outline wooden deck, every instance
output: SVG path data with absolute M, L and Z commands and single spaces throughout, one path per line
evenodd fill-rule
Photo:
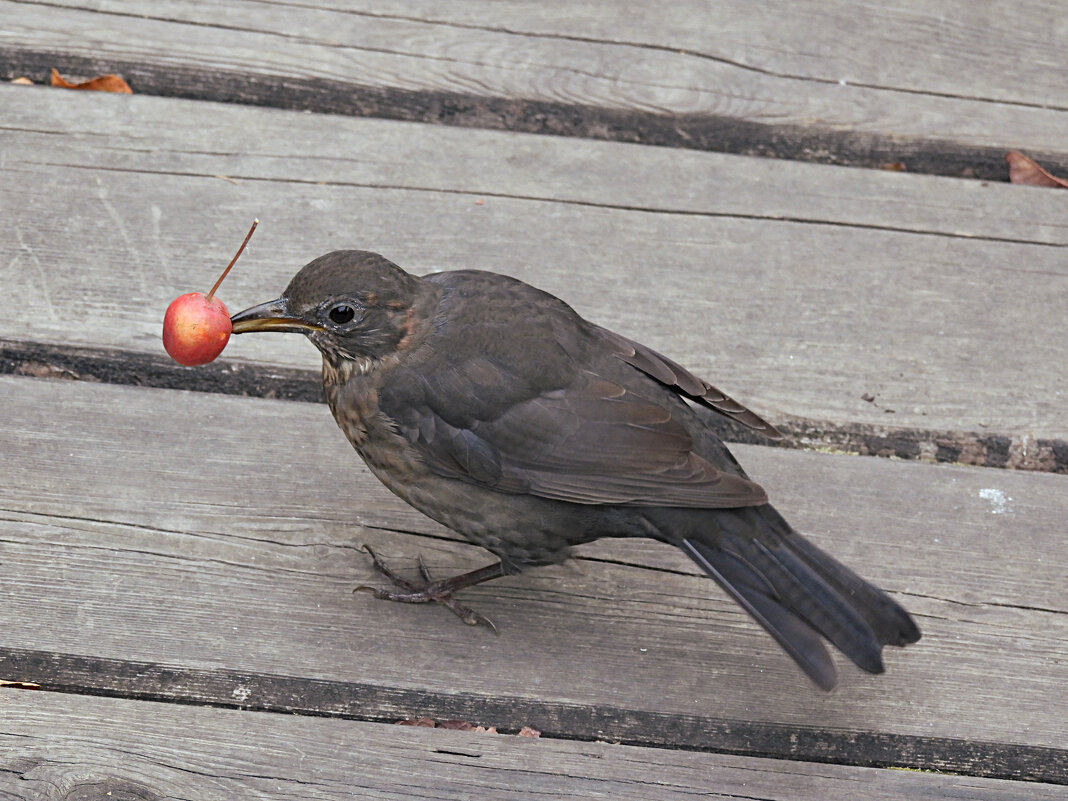
M 0 799 L 471 798 L 1068 799 L 1068 193 L 1007 185 L 1003 152 L 1019 148 L 1068 175 L 1068 34 L 1060 2 L 889 4 L 675 3 L 643 13 L 601 0 L 556 6 L 509 2 L 276 3 L 0 2 L 0 582 L 0 682 L 37 683 L 43 691 L 0 686 Z M 402 504 L 365 471 L 320 402 L 317 353 L 298 337 L 237 337 L 217 364 L 190 370 L 170 363 L 158 342 L 163 309 L 175 295 L 209 286 L 254 216 L 262 226 L 220 295 L 233 311 L 276 296 L 301 264 L 336 247 L 375 249 L 415 273 L 472 266 L 512 274 L 562 296 L 584 315 L 671 355 L 788 431 L 787 448 L 742 441 L 736 454 L 794 525 L 903 602 L 925 631 L 917 646 L 887 652 L 888 673 L 874 678 L 845 665 L 834 693 L 818 692 L 746 615 L 672 549 L 647 541 L 584 545 L 579 560 L 475 588 L 464 596 L 499 625 L 501 636 L 459 625 L 442 610 L 379 603 L 350 589 L 373 579 L 362 543 L 412 567 L 418 553 L 441 573 L 483 565 L 487 555 Z M 53 66 L 69 77 L 122 72 L 136 94 L 123 96 L 6 84 L 21 75 L 43 84 Z M 503 734 L 392 725 L 420 717 L 497 727 Z

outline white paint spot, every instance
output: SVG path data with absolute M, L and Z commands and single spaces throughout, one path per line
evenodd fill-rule
M 251 694 L 251 689 L 247 686 L 238 686 L 232 691 L 232 695 L 237 702 L 242 703 L 248 699 Z
M 991 513 L 996 514 L 1003 514 L 1011 510 L 1008 504 L 1013 499 L 1000 490 L 993 488 L 985 488 L 978 491 L 978 496 L 983 499 L 989 501 L 991 505 Z

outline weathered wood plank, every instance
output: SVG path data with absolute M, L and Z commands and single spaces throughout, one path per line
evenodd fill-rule
M 5 112 L 0 122 L 8 165 L 55 163 L 86 168 L 224 175 L 233 180 L 264 180 L 450 192 L 481 198 L 505 197 L 630 210 L 789 221 L 1013 242 L 1068 246 L 1067 201 L 1060 194 L 1004 185 L 884 171 L 866 173 L 818 165 L 664 148 L 408 124 L 370 119 L 350 119 L 146 97 L 107 97 L 16 86 L 0 86 Z M 330 130 L 330 146 L 323 148 L 323 130 Z
M 1066 96 L 1061 74 L 1065 41 L 1056 3 L 1046 0 L 1013 3 L 1010 16 L 1030 24 L 1013 26 L 1012 46 L 1004 44 L 1006 25 L 990 23 L 999 12 L 962 2 L 937 12 L 903 3 L 879 7 L 876 24 L 867 10 L 860 25 L 853 5 L 843 2 L 806 10 L 783 1 L 755 11 L 737 1 L 724 8 L 689 2 L 665 16 L 619 12 L 611 2 L 586 3 L 569 15 L 527 5 L 467 4 L 468 10 L 444 11 L 424 5 L 341 7 L 245 2 L 215 8 L 192 2 L 169 3 L 165 14 L 137 0 L 85 4 L 76 0 L 62 8 L 17 2 L 0 3 L 5 25 L 0 48 L 5 73 L 28 72 L 42 78 L 53 65 L 76 70 L 122 70 L 140 91 L 460 124 L 609 137 L 747 152 L 869 163 L 904 159 L 920 169 L 1004 175 L 999 150 L 1015 147 L 1064 156 Z
M 1067 798 L 1068 787 L 924 773 L 856 768 L 615 745 L 518 737 L 64 695 L 9 692 L 0 693 L 0 796 L 8 799 L 122 798 L 127 799 L 181 798 L 196 801 L 243 799 L 481 799 L 608 798 L 638 801 L 683 798 L 842 799 L 937 799 L 965 797 L 979 801 Z
M 366 541 L 393 558 L 423 553 L 438 572 L 479 565 L 486 554 L 461 546 L 382 489 L 357 462 L 320 405 L 3 377 L 4 408 L 0 444 L 11 469 L 0 498 L 6 648 L 169 665 L 179 679 L 158 684 L 143 670 L 117 688 L 106 670 L 87 670 L 74 689 L 170 695 L 219 703 L 218 693 L 199 699 L 181 669 L 304 677 L 298 704 L 316 696 L 306 682 L 326 682 L 319 711 L 331 711 L 350 685 L 364 688 L 344 713 L 363 717 L 435 715 L 480 719 L 485 710 L 523 710 L 526 724 L 563 734 L 705 748 L 759 749 L 759 753 L 847 761 L 860 741 L 869 764 L 906 764 L 934 738 L 943 751 L 933 766 L 951 770 L 1062 777 L 1064 747 L 1067 616 L 1063 594 L 1064 554 L 1057 538 L 1068 512 L 1064 478 L 742 447 L 738 455 L 796 526 L 903 601 L 917 615 L 925 637 L 916 647 L 887 653 L 889 672 L 874 678 L 848 668 L 835 694 L 817 694 L 738 608 L 686 567 L 682 555 L 655 543 L 598 542 L 574 565 L 548 568 L 471 591 L 468 599 L 502 628 L 502 637 L 463 627 L 433 610 L 387 605 L 349 592 L 353 585 L 375 580 L 358 545 Z M 48 684 L 46 675 L 4 676 Z M 263 705 L 285 707 L 275 693 Z M 1048 773 L 1030 773 L 1036 758 Z
M 876 439 L 897 429 L 972 432 L 975 455 L 949 437 L 948 459 L 991 461 L 982 435 L 1006 436 L 1000 463 L 1061 464 L 1051 448 L 1037 449 L 1035 439 L 1065 440 L 1064 299 L 1068 280 L 1061 253 L 1066 193 L 802 165 L 786 165 L 773 219 L 754 219 L 770 178 L 765 161 L 602 143 L 446 129 L 139 98 L 109 98 L 9 87 L 0 89 L 14 121 L 4 135 L 0 223 L 13 234 L 0 243 L 0 280 L 5 288 L 0 338 L 66 345 L 85 345 L 159 353 L 159 319 L 170 297 L 209 282 L 253 215 L 265 220 L 248 257 L 228 281 L 223 297 L 236 307 L 277 295 L 299 265 L 330 248 L 360 246 L 385 253 L 414 272 L 475 266 L 510 273 L 564 297 L 585 315 L 660 349 L 776 419 L 791 414 L 817 421 L 868 425 Z M 317 358 L 307 344 L 292 338 L 243 337 L 227 353 L 236 360 L 316 369 Z M 925 193 L 932 201 L 935 236 L 905 230 L 923 223 L 913 210 Z M 337 156 L 317 151 L 326 131 Z M 680 191 L 683 175 L 709 175 Z M 969 204 L 983 211 L 964 223 Z

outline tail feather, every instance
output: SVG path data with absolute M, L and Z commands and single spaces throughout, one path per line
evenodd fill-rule
M 879 673 L 884 671 L 881 655 L 881 648 L 871 627 L 860 612 L 832 586 L 823 580 L 813 570 L 786 547 L 779 546 L 773 549 L 757 540 L 753 545 L 762 555 L 763 570 L 774 571 L 775 583 L 781 597 L 789 602 L 789 608 L 830 641 L 856 664 L 868 672 Z
M 861 668 L 874 674 L 884 671 L 881 653 L 883 645 L 904 645 L 918 640 L 921 634 L 909 614 L 892 599 L 793 531 L 770 506 L 738 511 L 737 521 L 717 515 L 723 526 L 712 532 L 697 531 L 675 543 L 759 622 L 818 686 L 829 690 L 836 684 L 836 670 L 822 639 L 826 638 Z
M 919 641 L 921 634 L 919 629 L 909 613 L 882 591 L 868 582 L 799 535 L 793 535 L 790 541 L 791 548 L 826 581 L 844 596 L 850 599 L 872 628 L 879 643 L 884 645 L 903 646 Z
M 690 540 L 682 540 L 681 548 L 726 591 L 766 630 L 813 681 L 824 690 L 833 689 L 837 682 L 837 672 L 829 654 L 820 637 L 808 624 L 785 608 L 754 580 L 754 573 L 743 561 L 726 552 L 708 554 L 707 549 Z

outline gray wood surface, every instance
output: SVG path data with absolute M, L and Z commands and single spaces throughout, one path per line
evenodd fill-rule
M 495 582 L 465 596 L 498 624 L 502 636 L 461 626 L 441 610 L 385 604 L 349 590 L 374 578 L 359 544 L 369 543 L 404 567 L 420 552 L 440 574 L 486 563 L 486 553 L 465 545 L 388 494 L 363 468 L 319 405 L 9 377 L 0 379 L 4 410 L 0 439 L 7 469 L 0 500 L 6 648 L 340 682 L 417 692 L 431 705 L 463 694 L 471 709 L 511 703 L 547 720 L 559 709 L 613 707 L 619 720 L 606 722 L 605 737 L 630 716 L 673 715 L 702 727 L 748 723 L 911 738 L 916 744 L 934 738 L 1063 750 L 1068 616 L 1063 593 L 1065 550 L 1056 545 L 1068 512 L 1064 477 L 740 447 L 739 457 L 795 526 L 904 602 L 924 629 L 924 640 L 910 649 L 887 651 L 888 673 L 874 678 L 844 665 L 841 686 L 829 696 L 812 689 L 773 643 L 707 580 L 692 575 L 681 554 L 651 542 L 602 542 L 584 548 L 580 561 Z M 425 714 L 410 706 L 400 718 Z M 38 675 L 4 677 L 37 682 Z
M 69 695 L 0 691 L 0 795 L 5 801 L 86 798 L 222 800 L 241 799 L 540 799 L 605 798 L 639 801 L 691 798 L 756 798 L 785 801 L 966 798 L 982 801 L 1068 798 L 1066 787 L 914 772 L 881 770 L 593 743 L 585 743 L 195 707 Z
M 1067 95 L 1062 79 L 1066 38 L 1056 0 L 985 4 L 956 1 L 933 8 L 905 1 L 859 9 L 848 1 L 804 6 L 780 0 L 757 9 L 741 0 L 711 5 L 694 0 L 666 9 L 619 12 L 619 5 L 603 0 L 569 5 L 566 15 L 553 7 L 516 3 L 495 4 L 491 13 L 478 3 L 441 4 L 427 3 L 347 4 L 236 2 L 216 7 L 188 1 L 167 3 L 165 12 L 140 0 L 113 0 L 92 4 L 77 1 L 44 5 L 0 2 L 9 61 L 20 54 L 61 54 L 102 70 L 117 62 L 148 84 L 196 91 L 165 74 L 198 67 L 220 82 L 228 75 L 279 84 L 307 79 L 367 87 L 378 92 L 454 93 L 461 96 L 515 99 L 640 112 L 697 114 L 779 126 L 809 126 L 896 138 L 936 138 L 965 144 L 1063 153 Z
M 0 338 L 158 353 L 161 313 L 172 296 L 209 285 L 254 215 L 264 224 L 220 295 L 234 309 L 276 296 L 299 266 L 328 249 L 357 246 L 380 251 L 414 272 L 475 266 L 512 274 L 562 296 L 586 316 L 660 349 L 769 416 L 868 425 L 874 432 L 908 429 L 960 431 L 1011 437 L 1010 464 L 1035 456 L 1035 438 L 1064 439 L 1068 360 L 1064 359 L 1068 275 L 1062 255 L 1068 194 L 1026 188 L 615 144 L 444 128 L 137 97 L 113 97 L 21 87 L 0 87 L 3 104 L 1 223 L 10 234 L 0 242 L 0 278 L 5 288 Z M 294 337 L 241 337 L 227 351 L 227 359 L 318 369 L 312 347 Z

